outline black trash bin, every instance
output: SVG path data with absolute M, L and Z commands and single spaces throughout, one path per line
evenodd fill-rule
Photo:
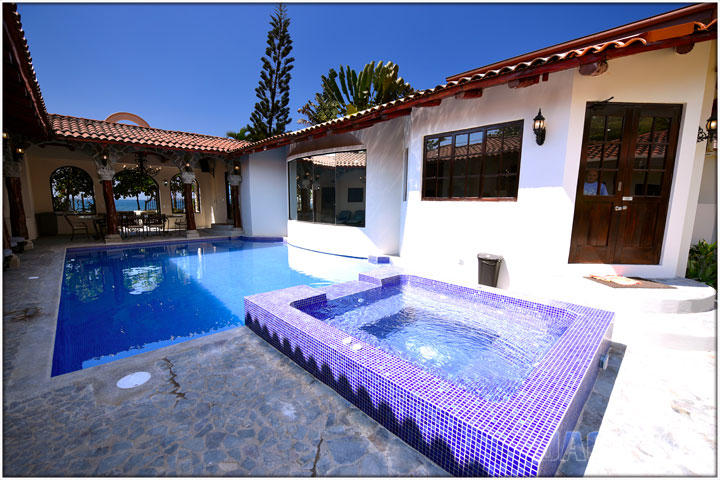
M 498 277 L 501 264 L 503 260 L 502 256 L 490 254 L 478 254 L 478 283 L 484 285 L 493 287 L 497 286 Z

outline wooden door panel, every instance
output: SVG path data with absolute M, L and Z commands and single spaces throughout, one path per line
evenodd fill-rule
M 613 211 L 613 207 L 612 203 L 595 203 L 591 205 L 587 216 L 589 221 L 588 222 L 587 241 L 588 245 L 598 247 L 608 247 L 610 239 L 610 227 Z
M 569 262 L 580 263 L 659 264 L 673 173 L 682 107 L 678 105 L 608 104 L 588 104 L 585 121 Z

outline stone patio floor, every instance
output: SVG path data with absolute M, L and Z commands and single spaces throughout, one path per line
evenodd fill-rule
M 200 476 L 441 476 L 448 474 L 245 328 L 237 328 L 55 378 L 49 376 L 62 268 L 67 238 L 38 239 L 36 248 L 21 255 L 21 267 L 3 272 L 3 474 L 7 476 L 79 476 L 102 475 L 133 476 L 165 475 Z M 601 372 L 575 429 L 579 434 L 573 438 L 557 475 L 622 474 L 611 454 L 620 437 L 628 444 L 643 443 L 641 431 L 628 436 L 621 426 L 627 421 L 636 375 L 643 375 L 651 386 L 653 376 L 638 370 L 620 384 L 631 349 L 615 342 L 609 368 Z M 713 416 L 712 427 L 705 427 L 714 460 L 714 403 L 702 391 L 692 405 L 676 402 L 671 411 L 679 415 L 676 427 L 682 429 Z M 129 373 L 143 370 L 153 374 L 148 384 L 129 390 L 116 389 L 115 382 Z M 696 454 L 704 459 L 696 465 L 668 470 L 669 475 L 681 471 L 704 473 L 706 447 Z M 658 446 L 657 436 L 669 442 L 663 432 L 655 432 L 649 443 Z M 648 462 L 642 459 L 634 464 L 640 472 Z M 697 365 L 704 374 L 707 364 L 704 360 Z M 603 458 L 598 467 L 595 458 Z

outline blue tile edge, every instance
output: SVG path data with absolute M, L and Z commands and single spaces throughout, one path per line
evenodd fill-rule
M 573 316 L 572 335 L 565 334 L 543 359 L 516 397 L 507 402 L 488 402 L 345 334 L 291 307 L 325 300 L 319 290 L 308 287 L 288 289 L 245 297 L 246 325 L 252 330 L 431 459 L 454 475 L 538 476 L 552 474 L 557 467 L 565 446 L 562 441 L 566 431 L 573 428 L 596 376 L 599 356 L 608 350 L 613 313 L 552 300 L 545 305 L 492 292 L 464 287 L 400 273 L 395 267 L 384 267 L 358 276 L 361 283 L 347 281 L 348 291 L 399 283 L 426 283 L 435 289 L 449 289 L 515 305 L 534 304 L 545 311 Z M 582 350 L 568 372 L 568 347 Z M 348 339 L 363 346 L 359 352 L 353 351 L 341 341 Z M 343 284 L 334 285 L 334 297 L 342 295 Z M 410 372 L 410 379 L 397 376 L 398 371 Z M 592 329 L 583 328 L 583 323 L 594 321 Z
M 78 252 L 78 253 L 90 251 L 135 248 L 193 243 L 204 243 L 216 241 L 224 241 L 237 240 L 262 243 L 270 242 L 275 243 L 284 243 L 282 237 L 255 237 L 239 235 L 240 236 L 224 236 L 204 237 L 193 239 L 183 239 L 163 240 L 148 242 L 142 242 L 120 243 L 94 246 L 76 247 L 66 247 L 66 251 L 71 253 Z

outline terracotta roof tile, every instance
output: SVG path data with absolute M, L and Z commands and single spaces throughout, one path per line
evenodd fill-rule
M 17 60 L 22 68 L 27 72 L 27 87 L 31 90 L 34 103 L 46 133 L 49 126 L 48 114 L 36 74 L 25 33 L 22 27 L 21 17 L 17 10 L 17 5 L 12 3 L 3 5 L 3 23 L 7 28 L 6 33 L 9 35 L 11 43 L 15 45 L 3 45 L 4 51 L 13 47 L 17 48 L 19 57 Z
M 67 139 L 80 139 L 150 146 L 187 150 L 222 153 L 227 153 L 245 146 L 249 143 L 233 139 L 185 132 L 164 130 L 156 128 L 148 127 L 61 115 L 49 114 L 54 134 Z
M 392 107 L 410 108 L 429 100 L 438 98 L 445 98 L 462 91 L 461 87 L 478 88 L 493 79 L 550 64 L 567 64 L 557 70 L 572 68 L 576 65 L 568 61 L 578 58 L 611 50 L 622 50 L 631 47 L 641 47 L 633 54 L 643 51 L 642 47 L 653 45 L 639 34 L 626 38 L 620 38 L 581 48 L 574 49 L 544 57 L 540 57 L 465 77 L 433 88 L 419 91 L 395 101 L 372 107 L 354 114 L 335 119 L 299 130 L 285 133 L 238 148 L 244 152 L 250 152 L 260 148 L 274 148 L 324 131 L 343 128 L 362 123 L 378 122 L 383 120 L 379 113 L 390 110 L 394 111 L 399 109 Z M 717 18 L 706 24 L 694 21 L 693 34 L 700 34 L 717 30 Z

